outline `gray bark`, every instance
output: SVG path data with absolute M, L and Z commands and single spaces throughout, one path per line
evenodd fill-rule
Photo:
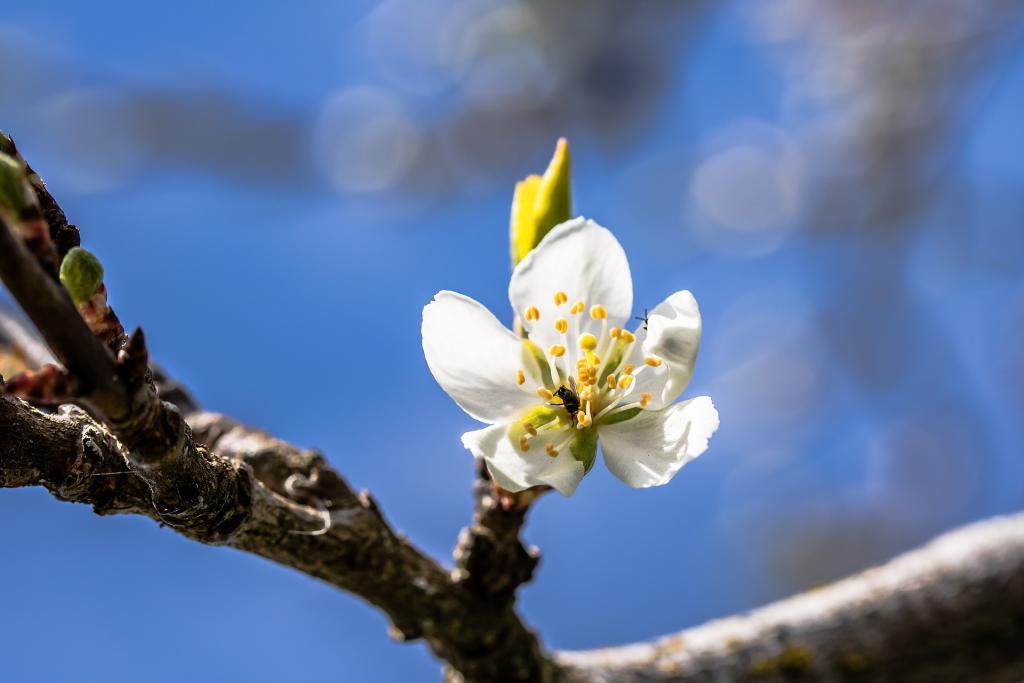
M 588 652 L 561 652 L 556 658 L 565 668 L 566 680 L 575 683 L 635 683 L 781 681 L 1006 682 L 1024 681 L 1024 513 L 978 523 L 947 534 L 884 565 L 836 583 L 745 614 L 716 621 L 651 642 Z
M 1024 678 L 1024 515 L 991 521 L 958 531 L 881 568 L 741 616 L 715 622 L 652 642 L 589 652 L 548 654 L 514 609 L 516 589 L 531 578 L 539 555 L 521 544 L 519 534 L 534 494 L 502 499 L 480 471 L 476 486 L 474 520 L 459 538 L 452 572 L 417 549 L 390 526 L 368 492 L 356 493 L 318 452 L 300 449 L 217 414 L 201 412 L 183 388 L 150 369 L 143 336 L 138 331 L 114 354 L 95 337 L 49 269 L 0 221 L 0 276 L 75 381 L 77 407 L 65 406 L 56 414 L 42 412 L 14 397 L 0 396 L 0 487 L 43 486 L 61 500 L 91 504 L 98 514 L 142 514 L 198 542 L 230 546 L 280 563 L 359 596 L 388 615 L 398 638 L 423 640 L 449 668 L 448 680 L 471 682 L 536 681 L 592 682 L 833 680 L 838 681 L 1014 681 Z M 59 254 L 79 238 L 37 175 L 29 178 Z M 22 356 L 39 358 L 8 319 L 0 328 L 0 343 L 22 346 Z M 17 154 L 11 142 L 0 135 L 0 149 Z

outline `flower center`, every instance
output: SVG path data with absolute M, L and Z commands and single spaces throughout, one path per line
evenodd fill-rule
M 532 331 L 543 325 L 552 325 L 558 341 L 544 350 L 530 339 L 524 339 L 524 362 L 528 367 L 517 371 L 516 381 L 524 390 L 534 391 L 546 404 L 526 415 L 518 435 L 519 450 L 528 451 L 534 438 L 543 437 L 545 452 L 554 458 L 578 430 L 592 429 L 614 417 L 622 420 L 626 411 L 637 412 L 648 405 L 651 398 L 648 392 L 635 393 L 637 374 L 662 365 L 661 358 L 645 358 L 642 366 L 630 363 L 637 340 L 633 333 L 617 327 L 608 328 L 608 312 L 601 303 L 593 303 L 588 309 L 586 301 L 577 300 L 569 306 L 569 296 L 560 290 L 552 296 L 556 310 L 561 316 L 552 321 L 542 320 L 537 306 L 529 306 L 524 314 Z M 529 377 L 540 384 L 530 385 Z

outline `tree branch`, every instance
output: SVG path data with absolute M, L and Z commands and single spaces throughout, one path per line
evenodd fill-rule
M 82 411 L 71 407 L 56 415 L 45 414 L 16 399 L 0 398 L 0 434 L 18 436 L 0 441 L 0 488 L 41 485 L 62 500 L 92 504 L 97 514 L 130 513 L 146 515 L 199 542 L 230 546 L 278 562 L 360 596 L 388 614 L 399 638 L 424 638 L 435 654 L 456 669 L 465 681 L 528 681 L 552 679 L 553 667 L 543 656 L 535 636 L 522 624 L 511 604 L 482 600 L 453 582 L 448 572 L 391 529 L 368 493 L 355 493 L 318 453 L 300 449 L 216 415 L 203 413 L 192 416 L 198 433 L 209 436 L 217 452 L 199 449 L 209 459 L 208 480 L 181 479 L 180 485 L 206 490 L 204 507 L 169 513 L 154 505 L 152 489 L 115 438 L 105 428 Z M 245 495 L 225 496 L 225 489 L 242 491 Z M 282 495 L 290 492 L 305 503 Z M 256 473 L 267 477 L 266 485 Z
M 454 554 L 456 565 L 455 580 L 478 596 L 500 602 L 514 600 L 515 591 L 521 585 L 530 581 L 540 558 L 540 551 L 535 547 L 526 548 L 519 537 L 529 508 L 539 493 L 525 491 L 503 500 L 496 492 L 483 462 L 477 462 L 477 476 L 473 484 L 474 508 L 472 524 L 461 532 Z
M 942 682 L 979 681 L 1012 683 L 1024 679 L 1024 515 L 1020 514 L 974 524 L 947 534 L 880 567 L 746 614 L 716 621 L 651 642 L 587 652 L 563 652 L 557 656 L 570 683 L 652 683 L 722 681 L 801 681 Z
M 1024 678 L 1024 515 L 975 525 L 942 538 L 883 567 L 746 615 L 718 621 L 649 643 L 548 657 L 514 610 L 515 590 L 530 578 L 538 557 L 518 540 L 530 500 L 502 501 L 482 471 L 475 487 L 475 515 L 456 548 L 456 569 L 450 573 L 395 532 L 367 493 L 356 493 L 319 453 L 297 448 L 217 414 L 198 412 L 186 392 L 161 376 L 155 378 L 189 417 L 159 397 L 141 333 L 115 358 L 86 326 L 68 296 L 10 229 L 0 220 L 0 276 L 76 380 L 86 412 L 66 406 L 57 414 L 43 413 L 14 398 L 0 398 L 0 487 L 43 486 L 60 499 L 91 504 L 99 514 L 141 513 L 202 543 L 226 545 L 273 560 L 360 596 L 389 615 L 399 638 L 424 638 L 434 653 L 451 666 L 450 681 L 556 681 L 567 683 L 814 680 L 853 681 L 1014 681 Z M 53 234 L 78 239 L 37 176 L 29 178 Z
M 42 485 L 62 499 L 93 504 L 98 513 L 127 512 L 145 514 L 200 542 L 226 545 L 257 554 L 357 594 L 387 613 L 401 638 L 421 638 L 466 681 L 530 681 L 550 679 L 553 669 L 533 634 L 522 624 L 510 599 L 498 600 L 466 590 L 441 567 L 392 530 L 368 494 L 356 494 L 318 453 L 301 450 L 219 416 L 196 414 L 193 421 L 208 446 L 195 437 L 176 407 L 159 399 L 141 332 L 137 330 L 115 358 L 83 320 L 64 288 L 4 220 L 20 220 L 0 213 L 0 276 L 74 380 L 76 399 L 93 417 L 74 409 L 54 417 L 35 410 L 15 399 L 0 399 L 0 433 L 17 436 L 0 442 L 0 487 Z M 35 200 L 54 202 L 35 175 Z M 67 223 L 59 208 L 43 215 Z

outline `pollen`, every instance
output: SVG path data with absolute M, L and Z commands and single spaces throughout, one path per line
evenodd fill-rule
M 587 333 L 580 336 L 579 341 L 580 348 L 589 351 L 593 351 L 597 346 L 598 340 L 593 334 Z
M 567 301 L 568 297 L 566 293 L 562 291 L 559 291 L 554 294 L 554 305 L 559 306 Z
M 559 357 L 563 356 L 566 352 L 565 346 L 559 345 L 552 345 L 549 350 L 550 354 L 555 357 Z
M 526 379 L 524 371 L 522 369 L 518 369 L 516 375 L 516 380 L 518 385 L 524 384 Z
M 570 313 L 574 315 L 583 312 L 586 308 L 585 303 L 581 300 L 575 303 L 570 309 Z
M 553 458 L 558 456 L 559 452 L 550 442 L 545 445 L 546 454 Z
M 641 394 L 640 405 L 643 409 L 648 405 L 651 399 L 651 394 L 648 392 L 644 392 Z
M 627 343 L 631 343 L 635 341 L 635 336 L 627 330 L 621 330 L 619 335 L 622 340 Z
M 603 305 L 597 304 L 591 307 L 590 312 L 591 317 L 596 320 L 603 320 L 607 318 L 607 311 Z
M 622 373 L 624 375 L 631 375 L 634 371 L 636 366 L 633 364 L 628 364 L 623 368 Z
M 522 423 L 523 428 L 532 436 L 537 436 L 537 431 L 531 422 L 526 421 Z
M 549 390 L 544 387 L 539 387 L 536 392 L 539 397 L 546 400 L 551 400 L 553 397 L 553 393 Z
M 557 331 L 562 334 L 566 333 L 568 329 L 568 322 L 565 318 L 560 318 L 555 321 L 554 326 Z
M 611 328 L 610 333 L 609 332 L 611 338 L 619 338 L 622 332 L 621 328 L 616 327 L 612 327 L 614 328 Z
M 522 435 L 519 440 L 519 449 L 525 452 L 529 450 L 529 446 L 528 439 L 527 435 Z
M 527 321 L 534 321 L 539 320 L 540 316 L 539 309 L 535 306 L 530 305 L 526 310 L 524 316 Z
M 618 383 L 619 389 L 624 390 L 630 387 L 630 386 L 634 380 L 634 377 L 630 375 L 626 375 L 621 377 Z
M 617 377 L 613 374 L 609 374 L 606 381 L 609 389 L 614 389 L 617 384 Z
M 647 365 L 653 367 L 657 367 L 661 366 L 663 362 L 661 359 L 653 357 L 645 357 L 644 362 Z

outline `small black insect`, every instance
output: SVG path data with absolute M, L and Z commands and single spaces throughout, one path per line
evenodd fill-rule
M 645 307 L 643 316 L 635 316 L 634 319 L 638 320 L 643 322 L 643 327 L 646 332 L 648 328 L 648 311 Z
M 560 405 L 564 407 L 570 416 L 574 427 L 576 424 L 576 416 L 580 408 L 580 402 L 578 394 L 576 390 L 576 386 L 573 376 L 568 376 L 568 386 L 562 385 L 554 392 L 554 396 L 558 397 L 562 402 L 561 404 L 553 403 L 554 406 Z

